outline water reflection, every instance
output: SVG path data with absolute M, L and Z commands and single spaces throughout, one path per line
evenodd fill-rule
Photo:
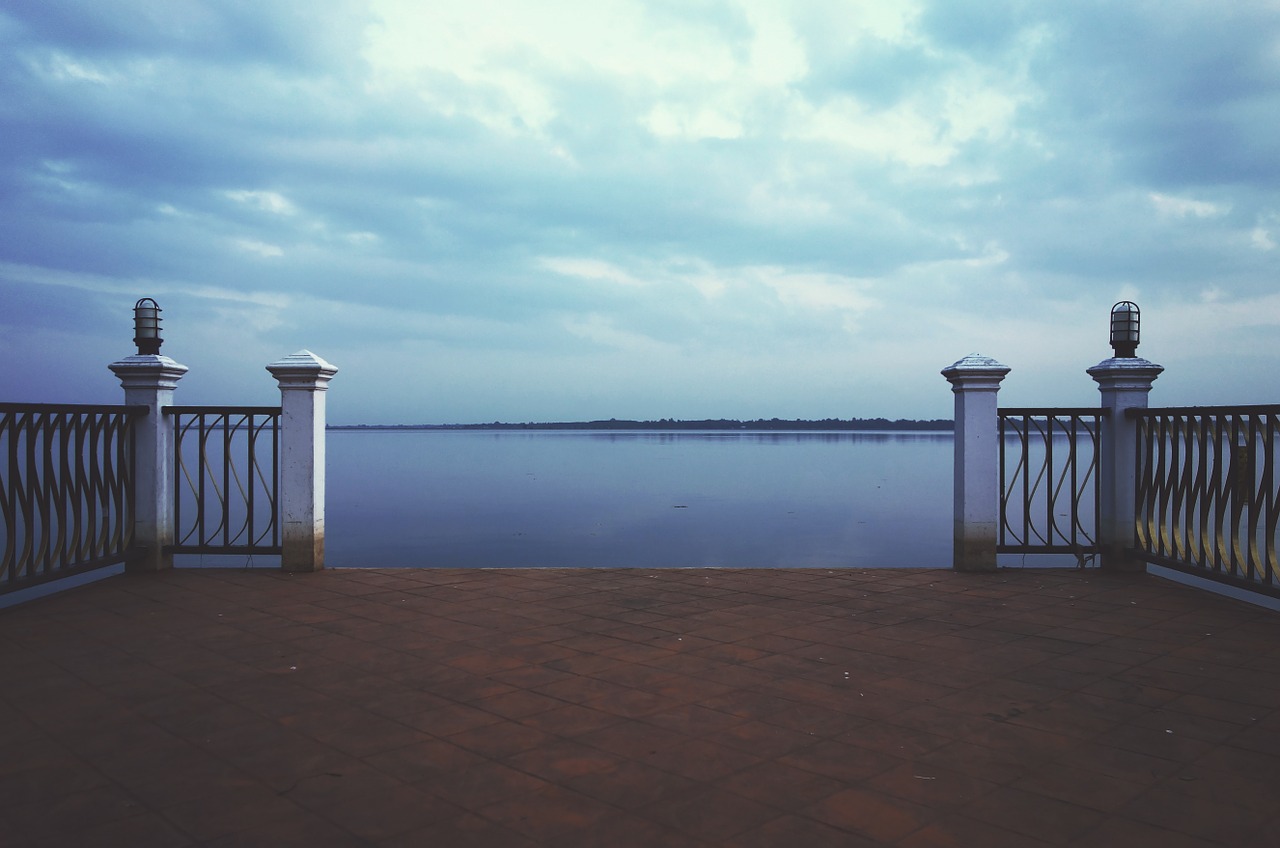
M 840 442 L 865 443 L 906 442 L 932 441 L 952 444 L 953 434 L 949 432 L 927 431 L 914 432 L 894 431 L 751 431 L 698 430 L 676 431 L 625 430 L 564 430 L 434 431 L 400 430 L 396 431 L 354 431 L 364 432 L 411 434 L 429 432 L 439 435 L 464 433 L 468 435 L 484 435 L 494 439 L 527 438 L 537 439 L 564 438 L 614 442 L 645 442 L 672 443 L 686 441 L 706 441 L 787 444 L 806 442 L 836 443 Z M 332 431 L 342 433 L 352 431 Z
M 947 566 L 951 560 L 951 433 L 660 431 L 332 431 L 328 443 L 327 558 L 330 565 L 449 567 L 505 566 L 717 566 L 736 567 Z

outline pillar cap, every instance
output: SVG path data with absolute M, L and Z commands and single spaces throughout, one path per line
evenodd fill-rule
M 1124 383 L 1124 387 L 1148 387 L 1164 370 L 1163 366 L 1139 357 L 1112 357 L 1101 362 L 1085 371 L 1099 384 L 1112 385 Z
M 157 354 L 136 354 L 109 364 L 108 368 L 120 379 L 123 388 L 175 388 L 177 383 L 189 369 L 185 366 L 166 356 Z
M 972 353 L 942 370 L 941 374 L 953 383 L 971 378 L 977 378 L 985 380 L 993 380 L 998 384 L 1012 369 L 990 357 Z
M 304 349 L 289 355 L 267 365 L 266 369 L 276 378 L 281 387 L 306 385 L 323 390 L 331 378 L 338 371 L 336 367 L 310 351 Z

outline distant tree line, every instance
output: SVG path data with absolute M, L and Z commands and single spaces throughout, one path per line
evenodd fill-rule
M 677 430 L 814 431 L 950 431 L 954 429 L 954 422 L 949 419 L 918 420 L 914 419 L 859 418 L 844 419 L 830 418 L 817 420 L 801 419 L 757 419 L 751 420 L 717 419 L 680 420 L 665 418 L 645 421 L 616 419 L 570 422 L 541 422 L 509 423 L 499 422 L 468 424 L 334 425 L 329 429 L 408 430 Z

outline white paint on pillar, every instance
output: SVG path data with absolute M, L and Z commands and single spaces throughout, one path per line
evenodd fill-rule
M 1103 420 L 1099 462 L 1100 508 L 1101 525 L 1098 529 L 1101 568 L 1124 571 L 1144 571 L 1146 563 L 1131 554 L 1135 539 L 1136 517 L 1136 460 L 1137 454 L 1136 421 L 1125 414 L 1128 409 L 1147 408 L 1149 391 L 1164 367 L 1139 357 L 1112 357 L 1086 371 L 1099 385 L 1102 407 L 1110 412 Z
M 172 568 L 173 556 L 164 549 L 174 541 L 174 478 L 175 470 L 173 420 L 161 411 L 172 404 L 176 385 L 189 368 L 163 355 L 133 355 L 107 366 L 121 380 L 126 404 L 146 406 L 149 414 L 136 419 L 134 477 L 135 495 L 134 520 L 134 547 L 125 567 L 132 571 L 156 571 Z
M 325 438 L 326 416 L 325 392 L 337 368 L 309 351 L 303 350 L 265 366 L 276 379 L 281 392 L 280 492 L 282 531 L 282 568 L 287 571 L 315 571 L 324 568 Z
M 972 354 L 942 370 L 942 374 L 952 385 L 955 401 L 953 569 L 964 571 L 992 571 L 997 568 L 996 551 L 999 516 L 1000 485 L 998 469 L 998 418 L 997 396 L 1000 384 L 1011 369 L 989 357 Z

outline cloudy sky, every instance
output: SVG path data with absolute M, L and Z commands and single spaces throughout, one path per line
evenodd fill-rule
M 340 367 L 329 394 L 331 421 L 342 423 L 721 417 L 949 417 L 952 397 L 939 369 L 974 351 L 1012 366 L 1000 400 L 1006 405 L 1094 405 L 1098 395 L 1084 369 L 1107 357 L 1107 315 L 1114 301 L 1133 298 L 1143 308 L 1143 355 L 1167 367 L 1151 398 L 1154 405 L 1280 402 L 1280 3 L 1156 2 L 621 0 L 369 0 L 5 0 L 0 26 L 0 400 L 118 402 L 120 390 L 105 365 L 131 352 L 131 304 L 148 295 L 165 308 L 165 353 L 192 368 L 178 389 L 180 403 L 270 403 L 276 392 L 263 364 L 306 347 Z

